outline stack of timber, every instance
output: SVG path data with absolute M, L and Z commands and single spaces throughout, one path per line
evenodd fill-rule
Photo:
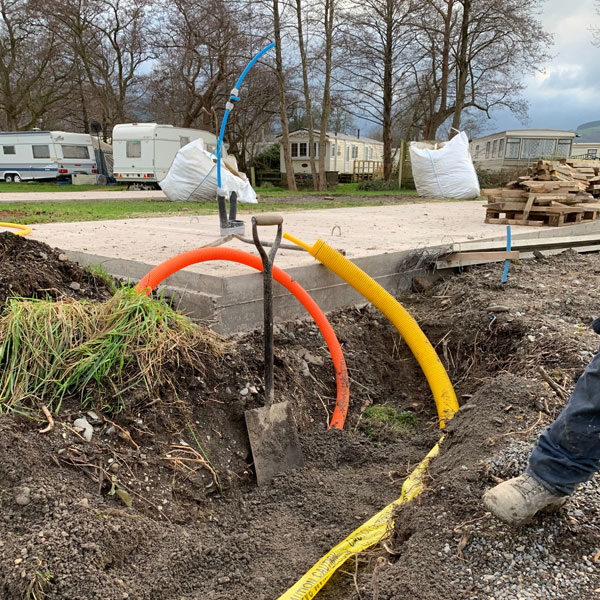
M 526 225 L 531 226 L 562 226 L 595 221 L 600 218 L 600 166 L 591 166 L 586 162 L 567 159 L 556 161 L 541 160 L 529 168 L 528 175 L 510 183 L 504 188 L 482 190 L 488 199 L 485 222 L 493 224 Z

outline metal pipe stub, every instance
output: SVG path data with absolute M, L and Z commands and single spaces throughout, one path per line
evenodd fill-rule
M 229 196 L 229 216 L 227 213 L 227 205 L 226 207 L 227 198 L 220 190 L 217 195 L 217 200 L 220 224 L 220 232 L 221 236 L 234 235 L 244 235 L 245 231 L 245 225 L 243 221 L 237 219 L 237 193 L 233 190 Z

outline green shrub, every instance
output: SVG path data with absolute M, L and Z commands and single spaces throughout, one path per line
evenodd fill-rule
M 396 179 L 386 180 L 375 179 L 373 180 L 365 180 L 358 183 L 357 188 L 358 190 L 369 191 L 385 191 L 398 190 L 398 183 Z
M 490 171 L 476 166 L 476 170 L 481 189 L 490 188 L 496 188 L 505 186 L 509 182 L 517 180 L 519 177 L 527 174 L 527 167 L 514 167 L 498 171 Z

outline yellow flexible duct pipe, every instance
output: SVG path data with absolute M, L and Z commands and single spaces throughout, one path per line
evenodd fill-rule
M 16 224 L 14 223 L 0 222 L 0 227 L 12 228 L 20 230 L 17 232 L 11 232 L 16 235 L 21 236 L 25 236 L 31 233 L 31 229 L 26 225 Z
M 441 428 L 445 427 L 445 422 L 451 419 L 459 408 L 455 392 L 448 376 L 435 350 L 417 323 L 396 299 L 362 270 L 319 238 L 312 247 L 286 232 L 283 237 L 303 248 L 319 261 L 349 284 L 380 310 L 392 323 L 405 340 L 425 374 L 436 403 Z

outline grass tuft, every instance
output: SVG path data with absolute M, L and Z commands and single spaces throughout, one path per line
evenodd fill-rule
M 90 263 L 85 268 L 85 272 L 94 280 L 100 280 L 105 284 L 112 294 L 116 293 L 118 289 L 118 286 L 114 277 L 108 273 L 104 267 L 100 264 Z
M 362 415 L 362 425 L 366 434 L 372 437 L 392 436 L 409 437 L 413 435 L 415 429 L 418 424 L 418 419 L 415 414 L 409 411 L 399 411 L 390 406 L 382 405 L 371 405 L 365 409 Z
M 60 301 L 11 299 L 0 319 L 0 412 L 26 410 L 43 403 L 58 413 L 65 397 L 79 397 L 83 407 L 91 406 L 105 412 L 118 412 L 124 408 L 127 396 L 134 396 L 142 390 L 152 397 L 166 384 L 176 390 L 172 377 L 179 366 L 186 364 L 203 372 L 203 357 L 207 354 L 220 355 L 221 348 L 218 336 L 197 327 L 166 304 L 124 287 L 106 302 L 64 300 Z

